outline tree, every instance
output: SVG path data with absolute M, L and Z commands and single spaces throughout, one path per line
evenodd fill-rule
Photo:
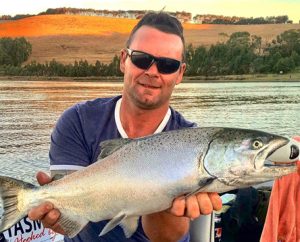
M 111 76 L 121 76 L 122 74 L 122 72 L 120 70 L 120 59 L 116 54 L 113 58 L 112 62 L 107 66 L 107 71 L 106 75 Z
M 204 46 L 200 46 L 196 48 L 193 48 L 192 44 L 187 47 L 186 60 L 187 65 L 186 74 L 189 75 L 198 75 L 205 74 L 204 71 L 204 67 L 206 66 L 207 54 L 206 48 Z
M 1 38 L 0 41 L 0 65 L 5 65 L 3 64 L 10 65 L 18 66 L 20 65 L 28 59 L 32 51 L 32 47 L 30 43 L 26 41 L 26 39 L 22 37 L 23 38 L 14 38 L 16 39 L 8 38 Z
M 232 34 L 231 34 L 228 41 L 226 42 L 231 46 L 242 46 L 249 47 L 250 45 L 250 34 L 247 32 L 236 32 Z
M 300 56 L 297 52 L 293 50 L 291 56 L 291 57 L 293 60 L 296 66 L 300 66 Z
M 221 39 L 222 44 L 223 43 L 226 42 L 227 39 L 228 41 L 229 35 L 226 33 L 223 32 L 218 34 Z
M 289 72 L 295 68 L 295 64 L 292 58 L 290 57 L 287 57 L 279 59 L 279 61 L 275 64 L 274 69 L 275 72 L 278 73 L 285 73 Z
M 251 48 L 253 48 L 260 56 L 262 49 L 262 37 L 255 35 L 251 35 Z
M 296 51 L 299 55 L 300 53 L 300 29 L 292 29 L 284 32 L 278 36 L 277 37 L 277 43 L 279 43 L 281 47 L 281 51 L 284 56 L 290 56 L 292 52 L 292 51 Z

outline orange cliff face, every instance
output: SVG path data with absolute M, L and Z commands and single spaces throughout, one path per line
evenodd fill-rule
M 66 15 L 40 15 L 19 20 L 11 21 L 0 23 L 0 37 L 17 37 L 21 36 L 30 37 L 44 36 L 55 35 L 105 35 L 113 33 L 129 33 L 131 29 L 136 23 L 138 21 L 131 19 L 119 19 L 109 18 L 90 16 Z
M 65 15 L 40 15 L 13 21 L 0 22 L 0 37 L 25 37 L 32 45 L 32 53 L 27 63 L 34 61 L 41 63 L 49 62 L 54 59 L 59 62 L 66 64 L 74 63 L 74 60 L 86 60 L 90 63 L 94 63 L 98 60 L 104 63 L 110 63 L 112 59 L 115 55 L 119 55 L 120 51 L 124 47 L 130 32 L 138 20 L 134 19 L 101 17 L 95 16 Z M 187 43 L 198 43 L 201 37 L 206 39 L 208 35 L 198 34 L 198 30 L 207 29 L 207 25 L 184 24 L 185 34 Z
M 27 37 L 47 36 L 54 35 L 109 35 L 113 33 L 128 34 L 137 22 L 138 20 L 134 19 L 118 18 L 113 18 L 93 16 L 65 15 L 40 15 L 37 16 L 26 18 L 19 20 L 11 21 L 0 23 L 0 37 L 18 37 L 22 36 Z M 207 25 L 184 24 L 184 29 L 188 30 L 191 29 L 206 29 L 210 27 Z

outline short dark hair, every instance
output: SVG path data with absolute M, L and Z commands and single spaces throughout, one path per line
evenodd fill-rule
M 182 55 L 183 63 L 185 60 L 185 40 L 183 34 L 183 29 L 182 25 L 179 20 L 175 17 L 170 15 L 170 14 L 163 12 L 149 12 L 145 14 L 135 26 L 132 30 L 126 43 L 126 46 L 129 48 L 134 36 L 135 32 L 141 27 L 145 25 L 148 26 L 152 27 L 166 33 L 169 33 L 174 34 L 180 37 L 182 41 L 183 45 L 183 51 Z

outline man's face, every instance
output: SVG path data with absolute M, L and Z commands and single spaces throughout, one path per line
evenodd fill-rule
M 147 109 L 151 109 L 163 106 L 168 106 L 171 95 L 175 85 L 180 83 L 185 69 L 185 65 L 183 62 L 176 72 L 169 74 L 161 74 L 158 70 L 155 62 L 148 70 L 144 70 L 134 65 L 127 54 L 126 50 L 122 50 L 120 68 L 124 75 L 124 82 L 123 97 L 127 98 L 140 108 Z M 128 47 L 132 50 L 140 51 L 148 53 L 156 57 L 166 57 L 182 61 L 183 45 L 179 36 L 172 34 L 162 32 L 154 28 L 147 26 L 142 26 L 134 35 L 130 46 Z

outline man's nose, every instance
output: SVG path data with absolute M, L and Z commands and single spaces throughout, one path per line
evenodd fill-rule
M 145 72 L 146 74 L 153 75 L 158 75 L 159 73 L 157 66 L 156 60 L 155 62 L 154 60 Z

